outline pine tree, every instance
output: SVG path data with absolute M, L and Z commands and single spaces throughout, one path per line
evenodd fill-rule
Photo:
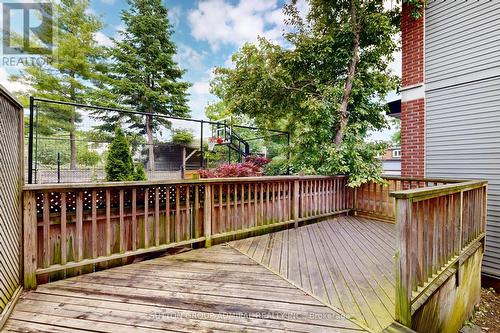
M 134 180 L 135 173 L 134 172 L 134 166 L 129 143 L 123 131 L 120 127 L 117 127 L 115 131 L 115 136 L 109 148 L 105 165 L 106 179 L 108 181 L 129 181 Z
M 189 116 L 189 109 L 187 105 L 187 90 L 190 84 L 181 80 L 185 70 L 181 70 L 173 58 L 176 53 L 176 45 L 171 41 L 172 27 L 168 18 L 168 12 L 160 0 L 129 0 L 129 9 L 123 12 L 121 17 L 125 26 L 124 30 L 120 32 L 122 39 L 116 42 L 110 53 L 113 58 L 111 90 L 118 98 L 121 104 L 125 106 L 141 112 L 184 117 Z M 167 120 L 160 117 L 146 116 L 145 120 L 141 117 L 130 117 L 132 127 L 139 128 L 141 132 L 147 136 L 148 152 L 148 169 L 154 171 L 154 145 L 153 136 L 160 126 L 169 126 L 170 124 Z
M 54 47 L 52 55 L 42 55 L 47 65 L 41 67 L 37 65 L 24 67 L 20 74 L 11 78 L 22 82 L 29 86 L 29 94 L 44 98 L 82 103 L 88 103 L 90 83 L 96 73 L 95 69 L 103 55 L 104 49 L 97 44 L 95 35 L 103 26 L 100 18 L 88 12 L 89 6 L 89 0 L 62 0 L 54 3 Z M 77 159 L 76 154 L 77 150 L 75 137 L 77 124 L 83 119 L 74 107 L 45 105 L 40 109 L 38 127 L 39 133 L 47 135 L 68 133 L 70 141 L 70 168 L 75 170 Z
M 143 162 L 138 162 L 136 165 L 134 173 L 134 180 L 136 181 L 140 181 L 147 180 L 147 178 L 144 167 L 142 163 Z

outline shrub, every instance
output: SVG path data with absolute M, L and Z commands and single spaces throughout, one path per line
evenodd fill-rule
M 172 138 L 172 142 L 186 145 L 192 143 L 194 139 L 194 136 L 192 132 L 188 130 L 184 129 L 176 129 L 178 130 L 173 130 Z
M 261 167 L 262 167 L 271 162 L 271 159 L 264 157 L 253 155 L 249 156 L 248 155 L 245 159 L 246 162 L 251 162 Z
M 114 138 L 109 148 L 106 161 L 105 169 L 107 181 L 130 181 L 134 179 L 134 167 L 129 144 L 122 129 L 117 127 Z
M 282 155 L 281 155 L 272 159 L 272 161 L 264 166 L 263 171 L 264 169 L 263 173 L 267 176 L 275 176 L 287 174 L 288 169 L 289 167 L 289 163 L 288 158 Z
M 217 178 L 240 177 L 247 177 L 258 176 L 262 175 L 262 166 L 251 161 L 246 161 L 242 163 L 223 164 L 214 169 L 209 170 L 205 169 L 202 169 L 198 171 L 200 178 Z
M 136 165 L 134 173 L 134 180 L 136 181 L 140 181 L 147 180 L 147 178 L 143 164 L 139 161 Z

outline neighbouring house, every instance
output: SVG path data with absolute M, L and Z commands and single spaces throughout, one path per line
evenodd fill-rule
M 422 19 L 416 20 L 410 17 L 411 8 L 404 4 L 402 20 L 402 78 L 401 103 L 393 103 L 390 114 L 401 118 L 401 176 L 458 178 L 469 179 L 484 179 L 488 181 L 488 214 L 485 251 L 482 274 L 500 279 L 500 40 L 499 35 L 500 1 L 457 1 L 429 0 Z
M 384 174 L 390 176 L 401 176 L 401 146 L 393 146 L 386 149 L 385 154 L 379 158 L 381 160 Z

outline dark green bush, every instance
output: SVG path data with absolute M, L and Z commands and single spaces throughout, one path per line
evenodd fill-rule
M 109 148 L 105 167 L 106 177 L 106 181 L 129 181 L 134 180 L 135 173 L 134 172 L 134 166 L 129 143 L 122 129 L 117 127 L 113 141 Z

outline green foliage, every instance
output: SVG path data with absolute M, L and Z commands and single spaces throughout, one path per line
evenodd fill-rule
M 117 127 L 115 131 L 115 136 L 109 148 L 106 161 L 105 169 L 107 181 L 129 181 L 134 180 L 134 166 L 128 141 L 122 129 Z
M 40 140 L 36 152 L 36 159 L 39 164 L 48 166 L 51 165 L 53 166 L 57 165 L 57 160 L 58 152 L 60 155 L 60 161 L 61 165 L 69 163 L 70 157 L 69 146 L 67 141 L 57 140 Z
M 287 159 L 285 156 L 281 155 L 272 159 L 270 163 L 266 164 L 264 167 L 264 175 L 270 176 L 274 176 L 283 175 L 287 174 L 289 164 Z
M 405 4 L 411 7 L 412 8 L 411 15 L 414 20 L 417 20 L 423 17 L 423 13 L 424 9 L 427 4 L 427 0 L 403 0 L 403 4 Z
M 191 130 L 181 129 L 174 129 L 172 135 L 172 142 L 180 144 L 187 145 L 192 143 L 194 139 L 194 135 Z
M 135 167 L 134 176 L 134 180 L 137 181 L 142 181 L 147 180 L 147 178 L 144 167 L 142 163 L 143 162 L 138 162 Z
M 309 2 L 310 10 L 306 20 L 302 20 L 293 2 L 286 6 L 287 22 L 293 26 L 293 32 L 285 36 L 292 47 L 285 48 L 260 38 L 257 44 L 245 44 L 232 58 L 235 68 L 217 68 L 211 86 L 212 91 L 221 101 L 208 107 L 208 114 L 249 116 L 258 126 L 269 128 L 279 127 L 292 133 L 290 168 L 293 172 L 330 174 L 345 173 L 351 175 L 351 186 L 381 177 L 381 168 L 375 157 L 381 152 L 383 144 L 377 143 L 364 143 L 369 130 L 380 130 L 387 127 L 383 114 L 386 108 L 384 99 L 387 93 L 397 88 L 398 79 L 388 68 L 397 47 L 395 37 L 399 29 L 399 10 L 385 10 L 383 0 L 365 2 L 359 1 L 340 2 L 321 0 Z M 351 93 L 346 92 L 347 74 L 358 52 Z M 342 102 L 346 95 L 348 99 L 346 113 L 341 112 Z M 335 144 L 336 135 L 341 127 L 343 140 Z M 353 3 L 358 17 L 354 21 L 351 13 Z M 355 47 L 356 30 L 359 32 L 359 48 Z M 345 126 L 341 126 L 343 116 L 346 120 Z
M 400 125 L 401 127 L 401 122 L 399 119 L 391 117 L 390 121 L 388 122 L 392 125 L 390 126 L 395 129 L 395 131 L 392 136 L 391 139 L 393 145 L 401 145 L 401 132 Z
M 98 16 L 89 13 L 90 6 L 88 0 L 63 0 L 51 3 L 54 7 L 53 16 L 54 37 L 53 54 L 41 55 L 46 65 L 42 66 L 35 65 L 23 67 L 20 74 L 12 76 L 13 80 L 22 82 L 30 88 L 26 93 L 40 97 L 52 99 L 87 103 L 92 92 L 91 83 L 95 77 L 96 69 L 99 65 L 99 61 L 103 56 L 104 49 L 98 45 L 94 35 L 104 26 Z M 39 134 L 48 135 L 63 133 L 75 134 L 77 125 L 82 119 L 75 107 L 48 105 L 42 103 L 40 107 L 38 128 Z M 73 169 L 76 164 L 76 144 L 73 140 L 70 149 L 70 161 Z M 42 40 L 47 38 L 48 31 L 42 31 Z M 27 106 L 28 100 L 25 95 L 21 99 Z
M 37 163 L 46 166 L 56 166 L 58 162 L 58 153 L 60 158 L 60 164 L 63 166 L 67 165 L 70 161 L 70 145 L 66 137 L 50 136 L 52 137 L 46 137 L 38 140 L 38 145 L 35 150 Z M 86 141 L 78 141 L 76 144 L 76 159 L 79 166 L 93 167 L 99 164 L 101 157 L 97 152 L 90 149 L 91 147 Z M 87 137 L 87 132 L 76 132 L 80 137 Z
M 77 163 L 80 165 L 88 166 L 92 167 L 97 165 L 100 161 L 100 157 L 99 153 L 96 152 L 91 150 L 86 149 L 84 150 L 78 150 L 77 153 Z
M 191 85 L 181 80 L 185 70 L 180 69 L 174 59 L 176 52 L 176 47 L 171 38 L 173 31 L 169 21 L 167 8 L 163 4 L 161 0 L 128 0 L 129 8 L 121 13 L 121 18 L 125 28 L 120 32 L 121 38 L 114 41 L 114 45 L 110 50 L 111 63 L 107 75 L 109 79 L 103 86 L 103 97 L 110 95 L 116 97 L 117 104 L 135 111 L 182 117 L 189 117 L 189 109 L 187 105 L 187 90 Z M 141 134 L 146 134 L 148 142 L 150 167 L 154 165 L 153 134 L 163 126 L 170 127 L 170 122 L 164 118 L 158 117 L 127 116 L 126 121 L 131 124 L 131 129 L 138 129 Z M 116 120 L 121 116 L 114 112 L 104 112 L 95 113 L 95 117 L 105 120 Z

